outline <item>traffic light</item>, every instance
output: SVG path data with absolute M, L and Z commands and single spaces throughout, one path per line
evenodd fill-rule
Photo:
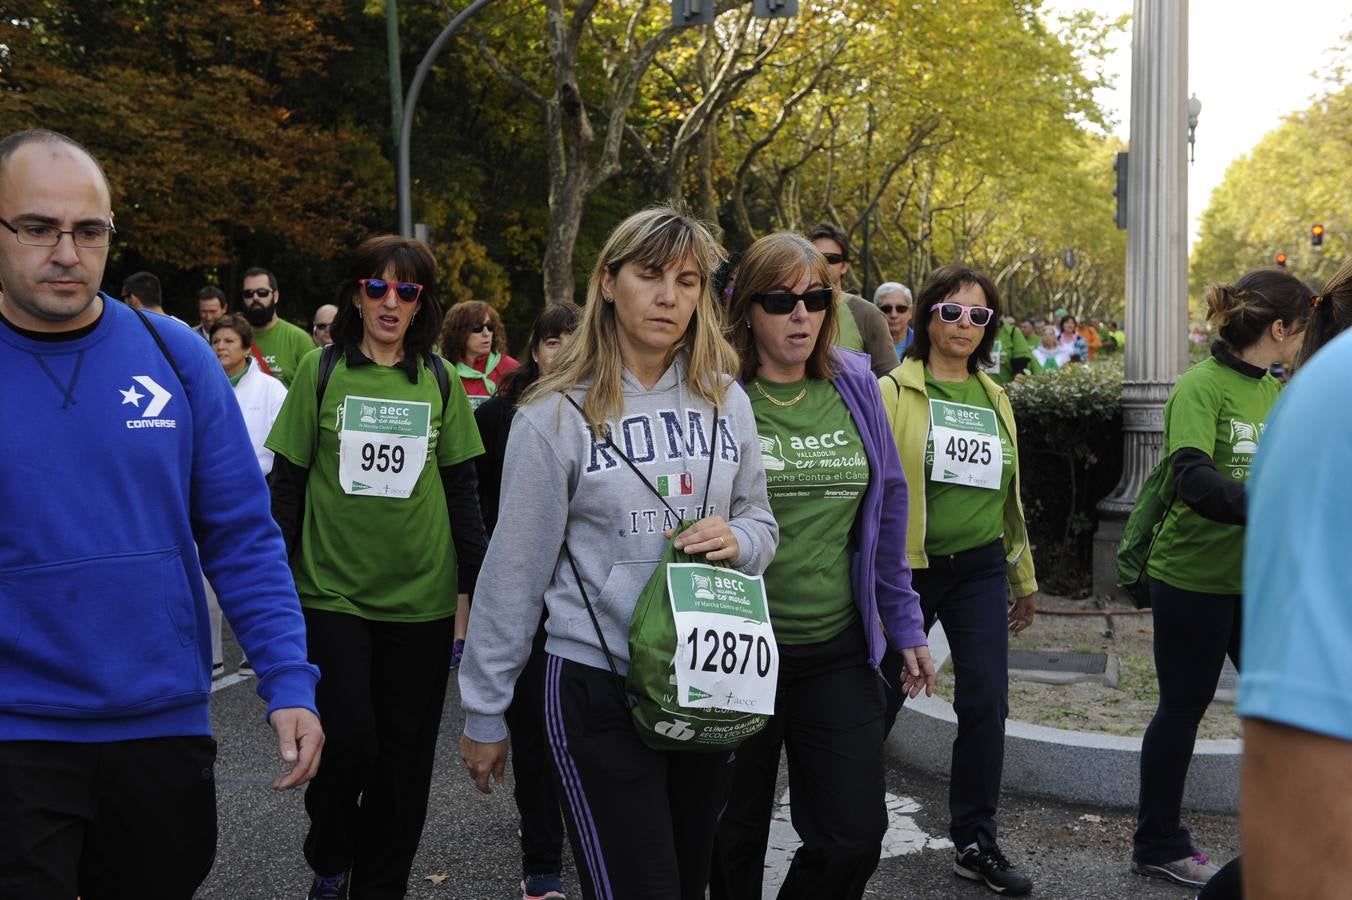
M 1280 268 L 1287 268 L 1288 256 L 1285 252 L 1278 252 L 1275 257 L 1276 266 Z
M 1324 234 L 1324 226 L 1317 223 L 1311 226 L 1310 232 L 1311 246 L 1316 247 L 1322 246 Z
M 715 0 L 671 0 L 672 16 L 672 25 L 680 27 L 707 25 L 712 24 L 714 20 L 714 11 Z

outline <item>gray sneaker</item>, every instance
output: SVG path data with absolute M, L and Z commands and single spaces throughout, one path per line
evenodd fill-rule
M 1207 881 L 1219 871 L 1219 867 L 1209 862 L 1208 858 L 1204 853 L 1196 852 L 1190 856 L 1161 865 L 1144 864 L 1136 861 L 1132 861 L 1132 871 L 1141 875 L 1163 879 L 1187 886 L 1200 887 L 1205 885 Z

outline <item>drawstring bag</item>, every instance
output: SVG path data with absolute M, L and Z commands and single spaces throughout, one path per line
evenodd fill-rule
M 774 705 L 779 657 L 769 618 L 763 578 L 745 575 L 722 563 L 699 562 L 674 546 L 674 538 L 694 523 L 681 519 L 659 562 L 637 598 L 628 635 L 630 666 L 624 689 L 636 731 L 645 744 L 653 749 L 704 752 L 730 751 L 765 727 Z M 567 545 L 563 548 L 617 685 L 621 679 L 597 617 Z M 612 440 L 609 445 L 679 521 L 675 510 Z M 707 511 L 719 420 L 716 408 L 703 509 Z
M 1150 606 L 1148 584 L 1145 577 L 1150 553 L 1176 498 L 1172 485 L 1170 459 L 1164 458 L 1152 469 L 1140 491 L 1136 502 L 1125 524 L 1116 557 L 1115 580 L 1117 587 L 1130 595 L 1139 610 Z

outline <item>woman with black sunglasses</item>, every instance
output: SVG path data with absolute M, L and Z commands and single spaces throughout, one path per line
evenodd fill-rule
M 780 546 L 764 577 L 780 659 L 775 713 L 766 728 L 739 747 L 732 791 L 716 839 L 711 887 L 714 900 L 759 897 L 781 750 L 787 745 L 793 821 L 802 841 L 778 897 L 859 898 L 877 864 L 887 823 L 883 755 L 885 699 L 878 670 L 889 642 L 904 658 L 903 682 L 910 695 L 933 691 L 934 671 L 923 634 L 921 612 L 900 541 L 882 540 L 906 533 L 906 485 L 867 355 L 833 347 L 838 315 L 843 314 L 824 256 L 798 234 L 778 233 L 753 242 L 740 263 L 729 310 L 730 329 L 757 424 L 772 510 L 780 527 Z
M 436 744 L 447 683 L 457 596 L 472 593 L 486 546 L 477 497 L 474 457 L 484 452 L 464 389 L 454 370 L 430 352 L 440 319 L 434 257 L 419 241 L 384 235 L 364 241 L 354 253 L 340 288 L 333 346 L 306 355 L 266 444 L 274 452 L 273 511 L 284 534 L 307 627 L 309 658 L 323 673 L 315 698 L 328 735 L 322 766 L 304 798 L 311 825 L 303 849 L 315 877 L 308 897 L 403 896 L 424 822 Z
M 950 780 L 950 835 L 956 847 L 955 873 L 1010 896 L 1030 892 L 1032 882 L 1009 863 L 998 847 L 995 821 L 1003 763 L 1004 727 L 1008 706 L 1008 632 L 1023 631 L 1033 620 L 1036 603 L 1036 580 L 1019 491 L 1017 443 L 1013 411 L 1004 390 L 982 370 L 992 365 L 991 350 L 1000 326 L 1000 296 L 990 278 L 965 267 L 949 264 L 930 274 L 917 297 L 915 339 L 902 364 L 881 381 L 884 402 L 911 492 L 906 547 L 928 630 L 938 618 L 950 643 L 956 682 L 954 706 L 958 720 Z M 1007 604 L 1010 588 L 1016 601 Z
M 507 339 L 502 320 L 497 310 L 483 301 L 465 301 L 452 306 L 447 312 L 443 323 L 439 346 L 444 354 L 454 362 L 472 406 L 476 408 L 496 393 L 506 376 L 518 368 L 519 362 L 506 353 Z

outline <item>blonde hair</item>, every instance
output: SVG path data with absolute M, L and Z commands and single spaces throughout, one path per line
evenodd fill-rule
M 779 232 L 758 238 L 747 250 L 739 262 L 728 311 L 730 339 L 741 358 L 741 375 L 744 380 L 754 379 L 760 364 L 750 320 L 750 305 L 755 295 L 776 291 L 785 281 L 797 281 L 802 273 L 809 273 L 814 281 L 831 287 L 830 271 L 822 253 L 802 235 L 790 232 Z M 806 363 L 807 377 L 831 379 L 837 374 L 833 364 L 832 347 L 837 339 L 840 292 L 832 286 L 832 302 L 828 304 L 815 345 Z
M 690 393 L 716 407 L 724 402 L 729 379 L 737 370 L 737 354 L 722 334 L 720 312 L 709 285 L 712 272 L 725 255 L 705 224 L 670 207 L 659 206 L 630 215 L 612 231 L 599 254 L 590 278 L 581 322 L 571 341 L 560 353 L 551 372 L 541 377 L 522 397 L 522 405 L 553 394 L 570 391 L 585 382 L 590 382 L 581 408 L 589 426 L 598 437 L 604 436 L 604 423 L 623 412 L 622 363 L 614 306 L 603 299 L 601 285 L 605 275 L 616 277 L 625 263 L 661 271 L 691 256 L 701 279 L 696 307 L 684 334 L 669 348 L 665 366 L 682 350 L 688 351 L 690 359 L 687 381 Z

